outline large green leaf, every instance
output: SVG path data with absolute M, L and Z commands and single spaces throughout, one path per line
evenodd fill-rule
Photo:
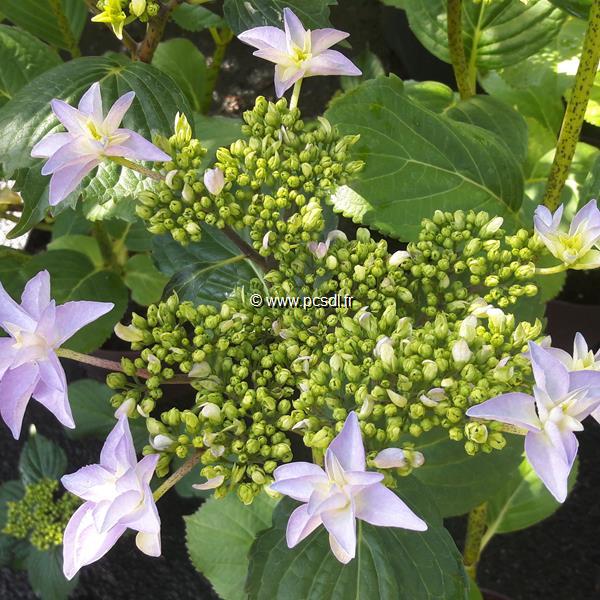
M 459 600 L 468 598 L 468 581 L 463 569 L 461 557 L 451 537 L 445 529 L 439 517 L 420 508 L 423 501 L 427 502 L 427 491 L 410 477 L 399 481 L 399 495 L 418 514 L 426 520 L 429 529 L 425 532 L 417 532 L 396 528 L 374 527 L 359 520 L 357 530 L 357 557 L 346 565 L 339 563 L 331 552 L 326 531 L 321 527 L 293 549 L 288 549 L 285 539 L 285 529 L 290 513 L 298 506 L 297 502 L 286 499 L 280 502 L 274 513 L 273 526 L 260 535 L 251 551 L 247 590 L 250 599 L 276 598 L 280 600 L 328 600 L 346 598 L 379 598 L 421 600 Z
M 507 533 L 527 528 L 547 518 L 559 509 L 561 505 L 546 488 L 526 459 L 524 459 L 518 469 L 509 476 L 503 478 L 503 486 L 488 502 L 488 510 L 487 515 L 489 531 L 488 535 L 499 533 Z M 576 482 L 578 470 L 578 461 L 576 461 L 568 479 L 568 488 L 570 492 Z
M 28 278 L 45 269 L 49 271 L 51 277 L 53 297 L 58 304 L 78 300 L 89 300 L 114 303 L 114 308 L 107 314 L 82 329 L 65 343 L 65 347 L 85 353 L 95 350 L 111 335 L 113 327 L 122 318 L 128 303 L 128 292 L 120 277 L 112 271 L 96 268 L 88 257 L 82 253 L 69 250 L 54 250 L 34 256 L 25 268 Z
M 580 204 L 581 206 L 593 199 L 597 199 L 600 191 L 600 156 L 597 156 L 588 174 L 584 185 L 580 193 Z
M 589 15 L 593 0 L 548 0 L 555 5 L 576 16 L 581 18 L 586 19 Z
M 330 27 L 329 18 L 330 6 L 338 4 L 336 0 L 224 0 L 224 16 L 231 28 L 236 34 L 256 26 L 273 25 L 282 28 L 283 8 L 290 8 L 300 19 L 305 27 L 312 29 Z
M 114 427 L 116 423 L 114 414 L 115 410 L 110 403 L 110 399 L 113 393 L 107 386 L 97 381 L 89 379 L 81 379 L 69 385 L 68 390 L 69 399 L 76 427 L 65 431 L 70 439 L 80 440 L 90 436 L 104 441 Z M 129 421 L 135 447 L 139 450 L 148 443 L 148 434 L 144 419 L 138 418 Z
M 455 516 L 464 514 L 497 492 L 504 484 L 505 479 L 516 470 L 520 462 L 523 449 L 523 438 L 514 436 L 507 436 L 509 444 L 502 450 L 487 454 L 481 453 L 472 457 L 466 453 L 462 444 L 450 440 L 445 431 L 431 431 L 418 438 L 416 448 L 425 455 L 425 464 L 414 472 L 415 477 L 426 485 L 443 517 Z
M 145 306 L 160 301 L 164 288 L 168 281 L 167 277 L 157 270 L 149 255 L 145 254 L 139 254 L 130 258 L 125 265 L 125 271 L 124 282 L 131 291 L 133 300 L 139 304 Z
M 534 53 L 547 44 L 558 32 L 566 16 L 561 10 L 556 8 L 546 0 L 530 0 L 525 4 L 519 1 L 507 0 L 495 0 L 491 2 L 475 2 L 469 1 L 463 3 L 463 29 L 465 49 L 469 63 L 483 69 L 493 69 L 517 63 Z M 450 63 L 448 47 L 447 32 L 446 0 L 406 0 L 406 9 L 411 29 L 426 48 L 440 59 Z
M 30 547 L 27 541 L 15 538 L 2 533 L 7 521 L 8 502 L 20 500 L 24 494 L 24 488 L 22 482 L 18 480 L 6 481 L 0 485 L 0 567 L 7 567 L 18 568 L 29 553 Z
M 224 20 L 217 14 L 202 6 L 186 4 L 180 4 L 172 14 L 172 18 L 179 27 L 188 31 L 197 32 L 212 27 L 220 27 L 225 24 Z
M 191 562 L 211 583 L 215 590 L 223 600 L 242 600 L 246 598 L 244 587 L 249 565 L 248 553 L 258 534 L 271 526 L 273 510 L 277 502 L 262 492 L 249 507 L 242 504 L 235 494 L 230 494 L 222 499 L 209 498 L 193 515 L 184 517 L 186 525 L 186 544 Z
M 166 287 L 165 295 L 176 291 L 181 300 L 190 300 L 196 303 L 218 304 L 228 296 L 234 287 L 246 284 L 257 275 L 251 263 L 224 234 L 215 228 L 203 226 L 202 241 L 184 247 L 168 236 L 155 237 L 153 257 L 160 271 L 171 278 Z
M 228 146 L 234 141 L 242 137 L 241 129 L 242 121 L 234 118 L 219 116 L 208 116 L 198 113 L 194 113 L 194 134 L 200 141 L 203 147 L 207 149 L 207 154 L 205 160 L 205 164 L 212 164 L 217 148 L 224 146 Z
M 152 63 L 156 67 L 173 78 L 185 94 L 194 111 L 201 111 L 204 99 L 207 92 L 207 69 L 205 57 L 191 41 L 181 38 L 177 38 L 160 43 L 155 52 Z
M 33 175 L 26 170 L 26 185 L 16 185 L 22 193 L 25 205 L 23 222 L 12 235 L 21 234 L 36 223 L 47 208 L 47 186 L 50 178 L 39 175 L 41 161 L 30 157 L 32 146 L 50 132 L 59 131 L 61 127 L 50 108 L 52 98 L 60 98 L 74 105 L 95 81 L 101 82 L 105 111 L 111 106 L 119 96 L 133 89 L 137 98 L 123 120 L 123 127 L 134 130 L 148 139 L 155 133 L 171 135 L 175 113 L 180 110 L 191 116 L 191 110 L 185 96 L 171 78 L 153 66 L 115 56 L 85 57 L 68 62 L 42 74 L 20 90 L 0 111 L 0 161 L 8 177 L 17 169 L 32 169 Z M 110 164 L 101 166 L 94 177 L 84 182 L 84 206 L 86 217 L 94 219 L 127 216 L 134 221 L 133 202 L 135 193 L 144 185 L 139 174 Z
M 2 67 L 0 71 L 0 106 L 6 103 L 22 87 L 41 73 L 61 63 L 61 59 L 56 52 L 30 34 L 15 27 L 0 24 L 0 63 Z
M 99 244 L 95 238 L 91 236 L 78 234 L 60 236 L 47 245 L 47 250 L 68 250 L 81 253 L 88 257 L 96 268 L 101 267 L 104 262 Z
M 0 11 L 11 21 L 39 38 L 52 45 L 64 49 L 70 49 L 66 33 L 64 32 L 59 19 L 52 8 L 53 0 L 0 0 Z M 85 4 L 82 0 L 62 0 L 62 10 L 67 19 L 69 28 L 77 41 L 81 35 L 88 14 Z
M 63 574 L 63 565 L 62 546 L 55 546 L 46 551 L 41 551 L 35 548 L 32 548 L 27 561 L 27 569 L 29 581 L 32 588 L 38 597 L 42 600 L 67 600 L 70 594 L 75 588 L 78 582 L 78 575 L 69 581 Z
M 58 480 L 64 475 L 67 465 L 67 458 L 62 448 L 50 440 L 39 434 L 35 433 L 29 437 L 22 450 L 19 461 L 19 469 L 23 483 L 26 485 L 36 483 L 43 479 L 51 479 Z
M 366 168 L 352 184 L 353 193 L 348 187 L 337 192 L 332 199 L 336 210 L 358 222 L 371 226 L 387 234 L 404 239 L 414 239 L 419 231 L 421 219 L 432 214 L 435 210 L 478 209 L 501 215 L 513 213 L 520 207 L 523 195 L 523 175 L 517 160 L 498 136 L 480 127 L 458 122 L 444 115 L 435 114 L 406 93 L 400 80 L 394 76 L 367 82 L 335 101 L 327 112 L 327 117 L 345 134 L 361 134 L 354 154 L 366 162 Z
M 30 255 L 25 253 L 8 247 L 0 246 L 0 282 L 9 294 L 17 298 L 22 290 L 27 280 L 24 271 L 26 265 L 30 259 Z
M 442 83 L 435 81 L 422 81 L 406 80 L 404 84 L 405 93 L 412 99 L 418 102 L 430 110 L 439 114 L 443 113 L 456 103 L 456 93 L 448 86 Z

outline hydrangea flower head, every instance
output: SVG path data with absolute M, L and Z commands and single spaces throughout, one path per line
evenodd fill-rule
M 314 31 L 306 30 L 297 16 L 288 7 L 283 10 L 284 30 L 271 26 L 257 27 L 244 32 L 238 36 L 241 41 L 256 48 L 254 55 L 269 61 L 275 64 L 275 87 L 277 96 L 280 97 L 300 79 L 322 75 L 337 75 L 358 76 L 362 73 L 351 61 L 338 51 L 331 50 L 330 47 L 347 38 L 349 34 L 332 28 L 318 29 Z
M 63 570 L 67 579 L 72 579 L 81 567 L 96 561 L 106 554 L 127 529 L 137 530 L 136 545 L 141 551 L 150 556 L 159 556 L 161 552 L 160 531 L 160 520 L 149 484 L 159 458 L 159 454 L 147 455 L 138 463 L 127 417 L 122 415 L 107 438 L 100 455 L 100 464 L 84 466 L 76 472 L 62 477 L 61 481 L 66 489 L 86 501 L 72 516 L 64 532 L 63 547 Z
M 97 81 L 83 94 L 77 109 L 61 100 L 55 99 L 51 101 L 52 111 L 68 131 L 48 135 L 34 146 L 31 153 L 33 157 L 49 158 L 42 168 L 42 175 L 53 175 L 50 182 L 49 203 L 53 206 L 61 202 L 77 187 L 84 177 L 108 157 L 120 157 L 145 161 L 168 161 L 171 157 L 138 134 L 128 129 L 120 128 L 121 121 L 135 98 L 135 92 L 129 92 L 120 97 L 105 116 L 101 96 L 100 85 Z
M 19 436 L 24 414 L 31 396 L 50 410 L 63 425 L 71 428 L 75 427 L 67 395 L 67 385 L 64 371 L 55 352 L 60 346 L 80 329 L 112 310 L 114 303 L 76 301 L 57 306 L 50 296 L 50 277 L 48 271 L 41 271 L 27 283 L 23 292 L 20 305 L 15 302 L 0 284 L 0 327 L 10 335 L 0 338 L 0 414 L 16 440 Z
M 397 527 L 419 531 L 427 530 L 427 524 L 412 512 L 408 506 L 393 492 L 382 484 L 383 477 L 382 473 L 366 471 L 365 451 L 357 415 L 352 411 L 348 416 L 342 430 L 333 440 L 326 451 L 324 469 L 313 463 L 299 462 L 282 465 L 274 471 L 275 482 L 271 485 L 271 489 L 304 503 L 291 514 L 288 522 L 286 536 L 288 547 L 293 548 L 322 524 L 329 533 L 330 546 L 336 558 L 343 563 L 347 563 L 354 558 L 356 551 L 356 518 L 377 526 Z M 396 465 L 399 459 L 397 453 L 393 453 L 394 460 L 385 462 L 385 468 Z
M 560 260 L 564 265 L 572 269 L 588 269 L 600 267 L 600 250 L 594 248 L 600 241 L 600 211 L 597 206 L 596 200 L 591 200 L 575 214 L 568 231 L 562 231 L 560 227 L 564 208 L 562 204 L 553 215 L 546 206 L 538 206 L 534 215 L 534 227 L 535 231 L 553 256 Z

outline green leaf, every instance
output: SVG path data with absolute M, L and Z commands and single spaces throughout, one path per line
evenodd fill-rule
M 52 229 L 52 239 L 55 240 L 62 236 L 71 235 L 86 235 L 90 233 L 91 229 L 91 224 L 84 216 L 80 206 L 75 209 L 69 208 L 61 212 L 55 219 Z
M 0 0 L 0 10 L 10 21 L 53 46 L 63 49 L 70 49 L 67 37 L 63 31 L 58 18 L 52 8 L 52 0 Z M 80 37 L 88 14 L 84 1 L 79 0 L 62 0 L 62 8 L 72 33 L 77 41 Z
M 23 496 L 25 491 L 22 482 L 18 480 L 6 481 L 0 485 L 0 567 L 8 567 L 17 568 L 19 563 L 23 557 L 27 555 L 29 551 L 29 546 L 28 542 L 1 533 L 7 523 L 8 501 L 19 501 Z
M 590 11 L 593 0 L 549 0 L 553 4 L 573 15 L 583 19 L 587 19 Z
M 27 280 L 24 270 L 31 257 L 23 252 L 7 247 L 0 246 L 0 282 L 10 295 L 17 297 L 23 288 Z
M 32 588 L 36 595 L 43 600 L 67 600 L 70 594 L 75 588 L 78 582 L 78 575 L 69 581 L 63 574 L 63 565 L 62 546 L 55 546 L 49 550 L 42 551 L 32 548 L 27 561 L 27 568 L 29 581 Z
M 401 9 L 405 9 L 406 1 L 407 0 L 381 0 L 383 4 L 397 8 Z
M 65 235 L 59 237 L 48 244 L 48 250 L 70 250 L 81 253 L 89 258 L 95 267 L 102 267 L 103 260 L 100 248 L 96 239 L 90 236 L 77 234 Z
M 171 278 L 166 287 L 165 294 L 169 296 L 174 290 L 182 300 L 190 300 L 196 303 L 218 304 L 224 300 L 236 286 L 247 284 L 258 275 L 250 262 L 224 234 L 217 229 L 203 225 L 202 241 L 183 247 L 169 236 L 155 237 L 153 257 L 160 271 Z
M 198 32 L 211 27 L 221 27 L 226 23 L 220 16 L 206 8 L 198 5 L 182 4 L 176 8 L 172 14 L 172 18 L 178 26 L 188 31 L 194 32 Z
M 56 480 L 60 479 L 65 472 L 67 465 L 67 458 L 62 448 L 50 440 L 39 434 L 35 433 L 29 437 L 22 450 L 19 461 L 19 469 L 23 484 L 27 485 L 35 483 L 45 478 Z
M 524 459 L 517 470 L 507 478 L 503 478 L 503 486 L 493 497 L 488 500 L 488 510 L 487 515 L 489 531 L 493 534 L 500 533 L 507 533 L 524 529 L 536 524 L 549 517 L 561 507 L 544 485 L 526 459 Z M 576 482 L 578 471 L 578 461 L 576 461 L 568 479 L 568 488 L 570 492 Z
M 313 30 L 319 28 L 331 27 L 329 20 L 330 6 L 338 5 L 336 0 L 224 0 L 224 15 L 232 30 L 237 34 L 254 27 L 268 25 L 282 28 L 283 18 L 283 8 L 290 8 L 302 22 L 305 28 Z
M 362 52 L 354 62 L 358 68 L 362 71 L 361 77 L 351 76 L 341 76 L 341 88 L 346 91 L 356 88 L 361 82 L 376 78 L 385 75 L 386 71 L 381 61 L 378 56 L 367 48 Z
M 504 141 L 508 150 L 512 152 L 517 160 L 521 165 L 527 159 L 528 149 L 528 132 L 527 123 L 522 115 L 509 105 L 498 99 L 490 96 L 479 95 L 459 102 L 447 110 L 445 114 L 452 119 L 477 126 L 492 132 Z
M 52 285 L 52 296 L 59 305 L 69 301 L 81 300 L 111 302 L 116 305 L 110 312 L 82 329 L 65 343 L 65 347 L 81 352 L 88 353 L 98 348 L 111 335 L 114 325 L 122 318 L 128 303 L 128 292 L 120 277 L 112 271 L 95 268 L 89 258 L 83 254 L 69 250 L 54 250 L 34 256 L 29 262 L 26 269 L 28 279 L 45 268 L 50 273 Z
M 580 192 L 580 206 L 582 206 L 591 200 L 598 198 L 598 192 L 600 189 L 600 155 L 595 158 L 595 159 L 587 177 L 584 185 Z
M 357 524 L 357 557 L 345 566 L 337 561 L 330 550 L 327 533 L 322 526 L 294 549 L 288 549 L 285 539 L 286 524 L 290 514 L 299 503 L 285 498 L 274 511 L 273 527 L 260 534 L 251 551 L 247 588 L 249 599 L 276 598 L 280 600 L 327 600 L 342 598 L 406 598 L 412 600 L 458 600 L 467 598 L 468 581 L 463 568 L 461 557 L 451 537 L 439 519 L 426 519 L 429 528 L 425 533 L 395 528 L 375 527 L 359 520 Z M 418 507 L 418 501 L 426 491 L 422 489 L 409 498 L 400 479 L 400 495 L 418 515 L 423 516 Z
M 477 209 L 500 215 L 514 213 L 521 205 L 523 194 L 523 178 L 520 166 L 503 141 L 494 134 L 473 125 L 462 123 L 430 111 L 406 93 L 400 80 L 393 76 L 367 82 L 335 101 L 327 112 L 327 118 L 345 134 L 361 134 L 355 149 L 355 156 L 366 161 L 366 168 L 351 185 L 355 194 L 350 194 L 347 188 L 341 189 L 331 198 L 336 210 L 358 222 L 374 227 L 384 233 L 407 240 L 417 237 L 422 217 L 430 216 L 436 210 Z
M 414 476 L 421 482 L 426 485 L 443 517 L 457 516 L 464 514 L 497 492 L 503 485 L 506 477 L 520 465 L 523 448 L 523 437 L 507 435 L 507 446 L 500 451 L 495 451 L 490 454 L 480 453 L 471 457 L 465 452 L 463 444 L 449 439 L 446 431 L 441 430 L 425 433 L 417 440 L 416 449 L 422 452 L 426 458 L 424 465 L 414 471 Z
M 207 69 L 205 57 L 190 40 L 177 38 L 160 43 L 155 52 L 152 63 L 156 67 L 174 79 L 186 96 L 193 110 L 201 111 L 204 98 L 207 92 Z M 202 8 L 189 6 L 189 8 Z M 181 5 L 180 9 L 185 7 Z
M 86 90 L 96 81 L 101 81 L 104 105 L 106 110 L 123 94 L 133 89 L 137 97 L 123 120 L 123 127 L 133 130 L 150 140 L 153 133 L 171 135 L 175 113 L 179 111 L 192 115 L 188 102 L 173 80 L 155 67 L 139 62 L 132 62 L 116 55 L 102 57 L 85 57 L 68 62 L 42 74 L 20 90 L 0 111 L 0 160 L 8 177 L 17 169 L 24 169 L 24 184 L 17 183 L 17 190 L 22 192 L 25 205 L 23 220 L 12 233 L 16 235 L 24 233 L 42 218 L 47 208 L 49 178 L 40 176 L 41 161 L 30 158 L 32 146 L 49 133 L 60 130 L 61 126 L 51 111 L 50 102 L 54 97 L 75 105 Z M 111 164 L 101 165 L 95 175 L 84 182 L 83 196 L 86 217 L 93 219 L 123 217 L 133 222 L 136 218 L 133 209 L 136 193 L 146 185 L 140 174 Z M 57 207 L 63 209 L 69 204 L 66 200 Z M 74 192 L 72 200 L 77 198 L 78 193 Z
M 196 569 L 206 577 L 223 600 L 241 600 L 245 598 L 244 586 L 249 564 L 248 553 L 257 535 L 271 526 L 273 510 L 277 503 L 265 493 L 258 495 L 250 506 L 243 505 L 234 493 L 220 499 L 210 498 L 191 516 L 184 517 L 186 525 L 186 544 L 190 559 Z
M 242 120 L 233 118 L 220 116 L 208 116 L 194 112 L 194 134 L 201 142 L 203 147 L 207 149 L 207 154 L 204 161 L 205 166 L 211 164 L 214 160 L 217 149 L 223 146 L 227 146 L 238 139 L 242 137 L 241 130 Z
M 143 254 L 139 254 L 130 258 L 125 265 L 125 271 L 124 282 L 132 292 L 132 298 L 139 304 L 145 306 L 159 301 L 166 285 L 168 281 L 168 277 L 164 276 L 154 265 L 150 256 Z
M 22 87 L 41 73 L 61 63 L 61 59 L 56 52 L 30 34 L 15 27 L 0 24 L 0 63 L 3 67 L 0 71 L 0 106 L 4 105 Z
M 76 427 L 65 431 L 68 437 L 75 440 L 80 440 L 90 436 L 104 441 L 116 423 L 114 414 L 115 410 L 110 403 L 110 399 L 113 393 L 106 385 L 91 379 L 82 379 L 68 385 L 68 395 Z M 144 419 L 138 418 L 129 421 L 135 447 L 139 450 L 148 443 L 148 434 Z
M 410 98 L 418 102 L 430 110 L 436 113 L 441 114 L 455 104 L 456 98 L 455 92 L 449 87 L 442 83 L 434 81 L 427 81 L 419 82 L 411 80 L 404 82 L 405 92 Z
M 526 4 L 509 0 L 496 0 L 492 2 L 463 2 L 463 35 L 468 62 L 481 69 L 494 69 L 517 63 L 538 51 L 555 37 L 565 19 L 565 14 L 546 0 L 531 0 Z M 447 37 L 446 0 L 405 0 L 406 10 L 411 29 L 423 45 L 433 54 L 446 62 L 450 62 Z

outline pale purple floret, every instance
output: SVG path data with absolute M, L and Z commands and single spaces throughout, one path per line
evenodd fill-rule
M 112 310 L 114 303 L 80 301 L 68 302 L 58 307 L 50 297 L 50 277 L 48 271 L 41 271 L 27 283 L 23 292 L 20 305 L 15 302 L 0 284 L 0 327 L 10 335 L 0 339 L 0 414 L 16 440 L 19 436 L 26 407 L 32 397 L 50 410 L 63 425 L 71 428 L 75 427 L 68 399 L 65 374 L 57 356 L 55 350 L 82 328 Z
M 420 531 L 428 529 L 426 523 L 412 512 L 408 506 L 393 492 L 382 484 L 383 477 L 381 473 L 366 471 L 365 451 L 357 415 L 352 411 L 348 416 L 342 430 L 331 443 L 326 452 L 324 469 L 313 463 L 297 462 L 278 467 L 274 472 L 275 482 L 271 485 L 271 489 L 304 503 L 291 514 L 288 522 L 286 536 L 288 547 L 293 548 L 322 524 L 329 533 L 330 546 L 336 558 L 343 563 L 347 563 L 354 558 L 356 551 L 356 518 L 377 526 L 396 527 Z
M 466 414 L 470 417 L 488 419 L 506 423 L 525 430 L 525 452 L 528 460 L 537 474 L 554 497 L 561 503 L 566 499 L 568 478 L 577 453 L 578 442 L 574 432 L 583 430 L 582 421 L 600 405 L 600 396 L 595 390 L 599 385 L 600 373 L 589 371 L 570 373 L 562 362 L 547 349 L 530 342 L 529 351 L 535 381 L 533 396 L 518 392 L 504 394 L 467 409 Z
M 122 157 L 134 160 L 151 161 L 170 161 L 170 156 L 132 130 L 120 128 L 121 121 L 135 98 L 135 92 L 129 92 L 120 97 L 109 110 L 108 115 L 104 116 L 100 85 L 97 81 L 82 96 L 77 109 L 58 99 L 52 100 L 51 105 L 53 112 L 67 131 L 48 135 L 34 146 L 31 153 L 33 157 L 49 158 L 42 168 L 42 175 L 52 175 L 50 182 L 49 203 L 53 206 L 59 203 L 75 190 L 84 177 L 108 157 Z
M 63 476 L 61 482 L 67 490 L 85 500 L 68 522 L 63 539 L 63 570 L 67 579 L 72 579 L 82 567 L 98 560 L 110 550 L 122 534 L 128 529 L 137 530 L 136 545 L 141 551 L 150 556 L 161 556 L 160 520 L 149 483 L 153 475 L 159 458 L 158 454 L 147 455 L 138 463 L 127 417 L 122 415 L 107 438 L 100 455 L 100 464 L 84 466 L 73 474 Z
M 288 7 L 283 12 L 284 30 L 271 26 L 257 27 L 244 32 L 238 36 L 241 41 L 256 48 L 254 55 L 269 61 L 275 64 L 275 87 L 277 96 L 280 97 L 300 79 L 315 76 L 337 75 L 356 76 L 361 75 L 361 71 L 347 58 L 339 52 L 328 48 L 347 38 L 349 34 L 332 28 L 318 29 L 314 31 L 305 30 L 300 20 Z

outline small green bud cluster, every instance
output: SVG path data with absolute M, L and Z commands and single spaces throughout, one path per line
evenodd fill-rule
M 498 427 L 471 422 L 465 415 L 466 408 L 508 391 L 526 390 L 531 375 L 528 361 L 522 355 L 529 341 L 540 338 L 542 323 L 520 322 L 497 304 L 509 306 L 537 291 L 531 280 L 532 237 L 525 231 L 506 237 L 498 221 L 481 212 L 436 213 L 433 220 L 423 220 L 420 238 L 405 251 L 390 253 L 385 240 L 372 240 L 368 229 L 359 229 L 354 240 L 332 235 L 324 252 L 301 251 L 281 254 L 278 267 L 264 275 L 271 297 L 352 296 L 350 305 L 304 310 L 297 306 L 253 307 L 247 290 L 238 289 L 218 308 L 179 301 L 176 295 L 148 309 L 146 316 L 134 315 L 129 331 L 140 358 L 122 363 L 125 374 L 110 374 L 109 385 L 118 391 L 112 404 L 130 403 L 131 413 L 146 416 L 150 440 L 145 453 L 161 453 L 157 473 L 165 476 L 174 457 L 184 458 L 191 452 L 200 452 L 205 478 L 223 477 L 217 496 L 235 488 L 241 500 L 249 503 L 260 489 L 270 483 L 274 469 L 310 448 L 315 457 L 321 456 L 352 410 L 357 411 L 368 451 L 373 453 L 390 446 L 402 446 L 410 458 L 409 440 L 435 428 L 445 429 L 451 439 L 463 442 L 468 453 L 499 451 L 506 443 Z M 162 395 L 162 385 L 177 374 L 188 375 L 195 398 L 185 406 L 155 406 Z M 141 368 L 151 376 L 143 382 L 133 376 Z M 264 284 L 256 279 L 249 290 L 261 291 Z M 408 459 L 405 474 L 419 464 Z M 501 277 L 498 286 L 489 280 L 490 275 Z
M 67 492 L 58 497 L 59 482 L 55 480 L 44 479 L 36 483 L 26 486 L 23 498 L 17 501 L 7 501 L 7 522 L 2 532 L 6 535 L 20 539 L 28 539 L 31 544 L 40 550 L 47 550 L 52 547 L 62 544 L 64 530 L 68 521 L 80 503 L 79 498 Z
M 277 259 L 316 238 L 323 228 L 322 200 L 362 168 L 363 162 L 349 160 L 349 151 L 358 136 L 341 136 L 324 118 L 310 128 L 301 120 L 299 109 L 289 109 L 284 98 L 273 104 L 259 97 L 253 110 L 244 113 L 243 138 L 217 150 L 215 167 L 224 174 L 224 186 L 215 194 L 208 192 L 204 183 L 204 170 L 200 168 L 205 151 L 198 140 L 192 139 L 191 127 L 177 124 L 175 135 L 168 142 L 159 144 L 175 158 L 164 166 L 165 179 L 139 195 L 138 215 L 149 223 L 149 231 L 156 234 L 170 232 L 174 239 L 182 244 L 201 240 L 201 224 L 208 224 L 219 228 L 248 229 L 254 248 L 265 256 L 273 254 Z M 178 129 L 187 131 L 184 136 Z

